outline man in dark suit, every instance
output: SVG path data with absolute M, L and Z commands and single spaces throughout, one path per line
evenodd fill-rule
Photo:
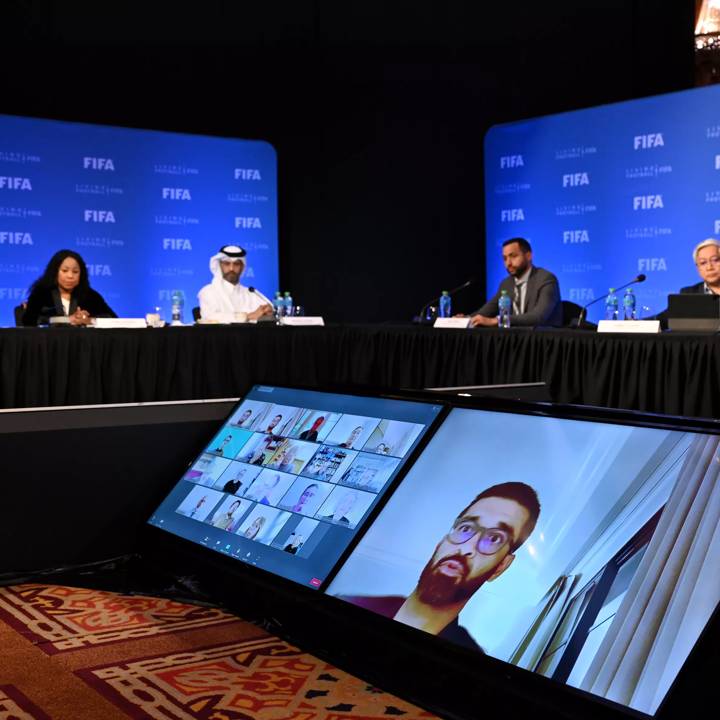
M 713 238 L 708 238 L 697 245 L 693 252 L 693 259 L 702 280 L 694 285 L 681 288 L 680 293 L 720 294 L 720 241 Z
M 533 266 L 532 261 L 532 250 L 528 241 L 523 238 L 512 238 L 503 243 L 503 260 L 509 276 L 502 281 L 495 295 L 470 317 L 471 326 L 497 326 L 498 301 L 504 289 L 513 301 L 511 320 L 512 326 L 562 326 L 562 308 L 558 281 L 555 275 L 542 268 Z

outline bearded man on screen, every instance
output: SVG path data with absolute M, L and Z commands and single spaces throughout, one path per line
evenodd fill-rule
M 490 487 L 479 494 L 456 518 L 447 534 L 443 536 L 421 573 L 417 585 L 409 596 L 343 596 L 344 600 L 465 647 L 483 652 L 465 628 L 459 624 L 458 615 L 482 585 L 500 577 L 514 561 L 516 552 L 534 530 L 540 511 L 540 505 L 536 492 L 528 485 L 518 482 L 507 482 Z

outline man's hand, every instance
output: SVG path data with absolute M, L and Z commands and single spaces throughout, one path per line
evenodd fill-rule
M 273 314 L 273 310 L 272 306 L 268 304 L 264 304 L 258 308 L 254 311 L 248 313 L 248 320 L 258 320 L 259 318 Z
M 471 327 L 498 327 L 498 321 L 497 317 L 487 317 L 478 314 L 471 317 L 470 322 Z

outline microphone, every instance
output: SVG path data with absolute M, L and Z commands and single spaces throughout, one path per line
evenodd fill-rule
M 253 286 L 248 287 L 249 292 L 256 294 L 259 298 L 272 307 L 273 311 L 273 318 L 278 325 L 280 321 L 277 314 L 278 310 L 274 303 L 267 298 L 262 292 Z M 264 318 L 260 318 L 261 321 Z
M 585 321 L 586 314 L 589 307 L 606 298 L 610 293 L 608 292 L 591 301 L 591 302 L 582 307 L 581 311 L 575 323 L 573 323 L 572 327 L 580 327 Z M 633 284 L 644 282 L 646 279 L 646 274 L 640 273 L 630 281 L 616 288 L 615 291 L 621 290 Z
M 438 302 L 441 296 L 438 296 L 433 298 L 424 305 L 414 320 L 414 322 L 423 323 L 426 310 L 434 303 Z M 474 277 L 469 279 L 460 285 L 447 292 L 451 296 L 475 283 L 476 279 Z

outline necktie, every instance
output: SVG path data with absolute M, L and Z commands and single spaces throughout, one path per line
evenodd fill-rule
M 513 302 L 513 310 L 514 314 L 521 314 L 523 310 L 522 305 L 522 287 L 525 283 L 516 283 L 515 286 Z

